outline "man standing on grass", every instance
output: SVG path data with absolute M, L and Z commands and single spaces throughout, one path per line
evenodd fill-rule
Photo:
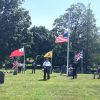
M 35 61 L 33 61 L 32 66 L 32 75 L 34 73 L 35 74 L 36 65 Z
M 75 60 L 72 65 L 73 69 L 73 73 L 72 76 L 73 74 L 73 79 L 77 79 L 77 62 Z
M 100 68 L 99 66 L 97 71 L 98 75 L 98 79 L 100 79 Z
M 44 72 L 44 79 L 45 81 L 47 76 L 47 79 L 50 79 L 50 72 L 51 64 L 49 60 L 48 59 L 47 57 L 43 64 Z

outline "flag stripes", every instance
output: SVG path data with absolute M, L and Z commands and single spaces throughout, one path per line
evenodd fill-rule
M 82 57 L 83 59 L 83 52 L 80 52 L 76 54 L 74 59 L 76 60 L 74 61 L 79 61 Z

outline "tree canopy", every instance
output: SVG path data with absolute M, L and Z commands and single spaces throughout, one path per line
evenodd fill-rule
M 0 54 L 0 59 L 3 61 L 8 55 L 9 57 L 10 52 L 15 49 L 25 45 L 26 47 L 30 42 L 31 35 L 28 29 L 30 27 L 31 23 L 31 19 L 29 15 L 28 11 L 26 11 L 23 7 L 22 9 L 21 5 L 23 1 L 24 0 L 1 0 L 0 3 L 0 47 L 1 45 Z
M 69 28 L 70 30 L 70 39 L 69 37 L 70 43 L 70 53 L 69 57 L 70 65 L 72 62 L 76 52 L 84 51 L 83 52 L 83 61 L 84 71 L 85 73 L 88 69 L 88 68 L 93 66 L 93 64 L 100 64 L 100 56 L 99 58 L 100 52 L 100 28 L 96 26 L 96 20 L 94 16 L 93 12 L 89 4 L 87 8 L 83 3 L 72 4 L 65 12 L 65 13 L 54 20 L 54 25 L 53 23 L 54 28 L 50 31 L 43 26 L 38 26 L 40 27 L 34 26 L 30 28 L 31 23 L 31 18 L 28 11 L 26 10 L 22 7 L 22 2 L 23 4 L 24 0 L 1 0 L 0 3 L 0 47 L 1 45 L 0 52 L 0 57 L 1 63 L 5 61 L 5 59 L 8 59 L 11 52 L 16 49 L 21 48 L 23 45 L 25 48 L 26 57 L 30 57 L 34 58 L 38 55 L 40 55 L 43 57 L 44 54 L 49 51 L 53 49 L 54 50 L 53 59 L 53 65 L 61 65 L 65 64 L 66 66 L 67 47 L 67 43 L 64 43 L 60 45 L 59 44 L 55 44 L 55 37 L 64 32 L 65 29 Z M 81 64 L 80 60 L 79 63 L 80 64 Z
M 96 21 L 94 17 L 94 15 L 91 8 L 90 7 L 86 7 L 85 5 L 81 3 L 76 3 L 78 4 L 74 4 L 70 6 L 71 7 L 67 9 L 65 14 L 60 16 L 59 18 L 55 19 L 54 24 L 54 29 L 51 31 L 55 31 L 52 33 L 58 33 L 54 35 L 60 34 L 62 34 L 60 33 L 64 31 L 64 29 L 70 28 L 70 61 L 72 57 L 73 59 L 74 57 L 75 52 L 83 51 L 84 55 L 83 59 L 84 63 L 84 70 L 86 71 L 89 66 L 93 65 L 93 63 L 96 63 L 92 60 L 96 58 L 91 54 L 97 53 L 96 49 L 98 44 L 99 35 L 97 34 L 98 30 L 97 26 L 96 25 Z M 62 50 L 66 50 L 66 48 L 63 48 L 63 45 L 62 47 L 59 47 L 64 49 Z M 66 56 L 66 53 L 65 54 Z

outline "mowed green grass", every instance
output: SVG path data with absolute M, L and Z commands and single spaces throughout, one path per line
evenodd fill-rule
M 78 79 L 74 79 L 74 80 L 69 77 L 68 77 L 65 75 L 60 76 L 60 74 L 58 73 L 53 73 L 50 80 L 45 81 L 41 80 L 43 79 L 43 72 L 39 70 L 36 71 L 36 74 L 31 74 L 31 70 L 27 70 L 25 74 L 11 75 L 13 74 L 6 73 L 5 76 L 5 80 L 4 84 L 0 84 L 0 100 L 100 100 L 100 80 L 98 79 L 93 79 L 93 75 L 89 74 L 78 74 Z

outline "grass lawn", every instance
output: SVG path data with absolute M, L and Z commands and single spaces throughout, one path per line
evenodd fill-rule
M 43 72 L 38 70 L 37 69 L 36 74 L 31 74 L 31 70 L 27 70 L 25 74 L 19 74 L 14 76 L 14 75 L 7 73 L 5 75 L 5 80 L 4 84 L 0 84 L 0 100 L 100 100 L 100 80 L 98 79 L 93 79 L 93 75 L 89 74 L 79 74 L 77 79 L 74 80 L 69 77 L 67 77 L 64 75 L 60 76 L 60 74 L 58 73 L 53 73 L 50 80 L 45 81 L 41 80 L 43 79 Z

